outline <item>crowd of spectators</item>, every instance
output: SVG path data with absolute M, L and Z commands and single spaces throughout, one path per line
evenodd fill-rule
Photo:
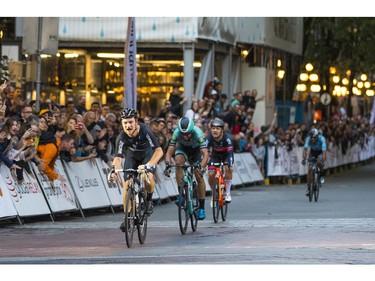
M 96 158 L 100 158 L 110 166 L 114 156 L 114 150 L 116 137 L 121 129 L 120 118 L 122 107 L 118 103 L 112 106 L 92 101 L 90 108 L 86 108 L 85 96 L 80 97 L 76 105 L 72 99 L 68 99 L 65 105 L 57 105 L 48 100 L 41 103 L 39 112 L 35 112 L 35 100 L 27 103 L 21 99 L 20 94 L 15 94 L 15 88 L 4 83 L 0 88 L 1 95 L 0 104 L 0 159 L 11 171 L 12 176 L 20 183 L 23 179 L 23 169 L 31 174 L 30 162 L 35 163 L 39 170 L 43 171 L 51 181 L 56 179 L 64 181 L 53 169 L 57 157 L 66 162 L 77 162 Z M 290 124 L 285 130 L 281 127 L 277 127 L 277 116 L 276 111 L 270 124 L 258 127 L 252 122 L 257 102 L 265 98 L 259 97 L 256 89 L 233 93 L 233 99 L 229 100 L 227 95 L 223 93 L 220 81 L 216 78 L 206 85 L 203 97 L 199 99 L 193 99 L 191 104 L 187 110 L 183 110 L 183 106 L 186 101 L 186 97 L 176 86 L 164 106 L 157 116 L 141 116 L 139 121 L 148 125 L 154 133 L 165 153 L 168 143 L 174 130 L 177 126 L 179 118 L 186 116 L 191 117 L 206 135 L 208 133 L 210 121 L 214 118 L 221 118 L 225 123 L 225 131 L 231 135 L 236 153 L 249 152 L 253 154 L 264 176 L 265 168 L 266 146 L 286 147 L 289 151 L 294 146 L 303 146 L 305 137 L 312 127 L 317 127 L 326 138 L 328 148 L 339 144 L 344 154 L 351 144 L 358 143 L 363 146 L 367 141 L 369 136 L 374 134 L 374 126 L 370 125 L 368 116 L 363 117 L 359 115 L 353 117 L 341 116 L 339 112 L 327 121 L 310 124 Z

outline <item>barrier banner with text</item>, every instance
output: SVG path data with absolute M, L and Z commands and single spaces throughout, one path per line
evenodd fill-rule
M 82 209 L 85 209 L 101 207 L 106 207 L 111 205 L 108 196 L 104 187 L 97 168 L 95 163 L 91 161 L 73 162 L 68 162 L 70 163 L 63 162 L 66 172 L 70 179 L 72 186 L 80 205 Z
M 67 182 L 61 182 L 57 180 L 51 182 L 47 176 L 39 170 L 35 164 L 31 162 L 32 168 L 41 188 L 44 194 L 52 213 L 57 212 L 67 211 L 78 210 L 74 193 L 69 183 Z M 56 172 L 63 175 L 63 168 L 61 164 L 57 160 L 55 167 Z
M 0 172 L 13 201 L 14 206 L 20 216 L 46 215 L 50 215 L 51 213 L 37 180 L 24 171 L 23 170 L 23 175 L 24 179 L 22 183 L 18 184 L 11 174 L 9 168 L 4 165 L 0 165 Z

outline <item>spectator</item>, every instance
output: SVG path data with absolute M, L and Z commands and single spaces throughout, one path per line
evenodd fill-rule
M 0 160 L 3 161 L 6 166 L 10 169 L 12 177 L 19 183 L 23 181 L 23 164 L 25 160 L 25 152 L 21 150 L 17 150 L 16 146 L 18 142 L 17 135 L 19 128 L 19 122 L 17 117 L 9 117 L 5 122 L 0 132 Z
M 77 111 L 75 107 L 74 101 L 71 100 L 67 101 L 67 102 L 65 106 L 66 110 L 66 116 L 69 117 L 69 116 L 74 114 L 78 112 Z
M 84 96 L 80 96 L 78 104 L 75 109 L 75 112 L 83 116 L 87 111 L 86 106 L 86 97 Z
M 197 101 L 193 101 L 191 105 L 191 108 L 188 109 L 185 114 L 185 117 L 188 117 L 194 120 L 195 121 L 200 119 L 200 116 L 198 112 L 198 107 L 199 109 L 198 103 Z
M 37 150 L 38 157 L 44 161 L 45 166 L 42 171 L 46 174 L 50 181 L 58 180 L 65 182 L 65 178 L 54 170 L 54 166 L 57 158 L 59 154 L 61 143 L 59 138 L 56 139 L 56 137 L 48 131 L 48 125 L 47 120 L 44 116 L 40 116 L 39 121 L 39 129 L 41 133 Z M 71 136 L 71 149 L 74 145 L 74 140 Z M 64 145 L 64 150 L 66 150 Z
M 174 114 L 180 117 L 182 116 L 182 113 L 183 105 L 186 101 L 187 99 L 185 95 L 179 90 L 179 86 L 174 86 L 172 91 L 170 94 L 169 100 L 171 103 L 171 109 Z
M 265 175 L 264 171 L 265 171 L 264 167 L 265 153 L 264 141 L 262 137 L 258 137 L 255 145 L 253 148 L 253 153 L 257 162 L 259 169 L 263 176 Z
M 170 100 L 166 100 L 168 101 L 165 101 L 164 108 L 162 108 L 158 116 L 160 118 L 167 118 L 167 116 L 169 113 L 173 113 L 172 109 L 172 105 Z
M 90 110 L 94 112 L 95 114 L 95 120 L 97 123 L 100 119 L 101 113 L 101 106 L 99 102 L 95 101 L 91 103 L 91 105 Z

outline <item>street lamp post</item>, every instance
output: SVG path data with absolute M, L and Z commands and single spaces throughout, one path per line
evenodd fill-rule
M 319 75 L 313 71 L 315 67 L 310 63 L 306 63 L 304 71 L 300 73 L 299 79 L 299 83 L 297 84 L 296 89 L 300 94 L 300 100 L 306 102 L 307 99 L 308 104 L 306 110 L 304 107 L 304 121 L 308 123 L 315 120 L 314 113 L 314 105 L 313 105 L 316 101 L 316 97 L 314 96 L 319 94 L 321 90 L 321 87 L 319 83 Z M 315 95 L 311 96 L 312 100 L 310 104 L 308 95 Z

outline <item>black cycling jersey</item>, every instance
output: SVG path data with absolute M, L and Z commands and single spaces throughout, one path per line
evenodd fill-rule
M 212 134 L 207 135 L 205 139 L 206 139 L 207 148 L 211 151 L 211 155 L 209 163 L 214 162 L 216 162 L 216 160 L 221 160 L 228 163 L 231 166 L 233 166 L 234 158 L 234 154 L 233 145 L 231 139 L 231 138 L 228 134 L 224 132 L 222 137 L 220 141 L 216 141 L 212 135 Z M 214 159 L 215 161 L 212 160 Z
M 147 125 L 140 123 L 140 129 L 138 135 L 131 139 L 123 130 L 119 135 L 116 140 L 116 156 L 118 157 L 125 158 L 124 168 L 125 170 L 130 168 L 135 169 L 140 165 L 147 163 L 152 157 L 155 149 L 160 147 L 158 141 L 151 130 Z M 155 167 L 154 167 L 149 170 L 153 175 L 155 172 Z M 124 173 L 124 178 L 127 179 L 129 173 Z
M 143 153 L 149 149 L 155 150 L 156 148 L 160 147 L 158 141 L 151 130 L 147 125 L 140 123 L 140 129 L 138 135 L 131 139 L 123 130 L 119 135 L 117 139 L 116 146 L 116 156 L 120 157 L 124 157 L 124 148 L 128 149 L 136 154 L 139 153 Z

